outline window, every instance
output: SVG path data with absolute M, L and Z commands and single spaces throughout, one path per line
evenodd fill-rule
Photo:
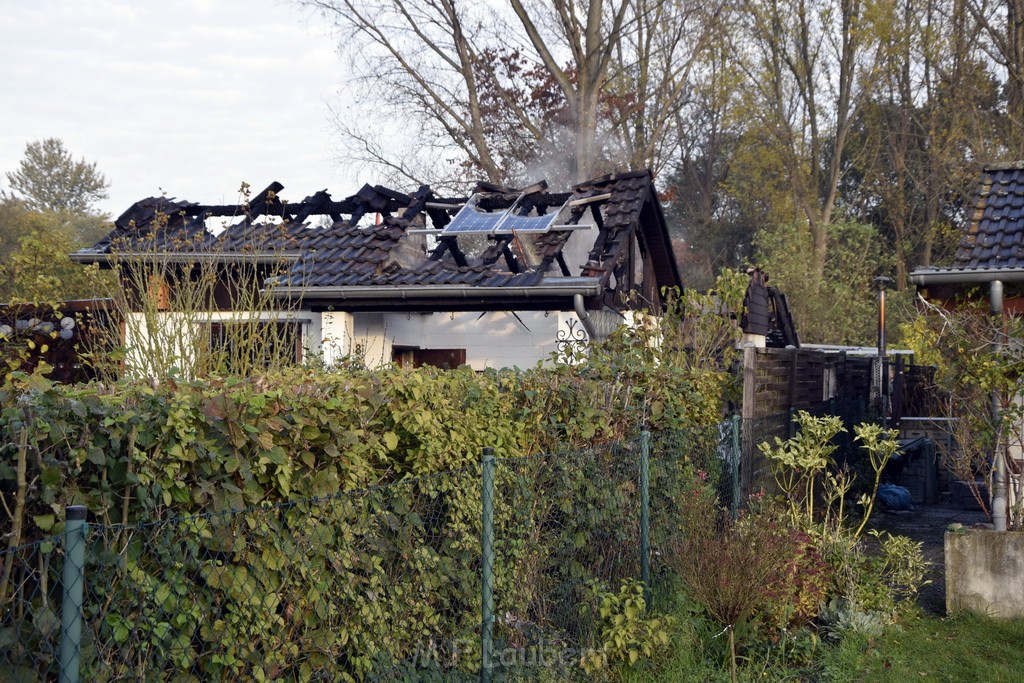
M 446 369 L 454 369 L 466 363 L 466 349 L 424 349 L 395 346 L 393 350 L 393 362 L 400 367 L 410 367 L 417 368 L 426 365 Z

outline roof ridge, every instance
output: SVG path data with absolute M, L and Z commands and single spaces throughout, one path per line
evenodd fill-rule
M 1016 170 L 1024 170 L 1024 160 L 999 162 L 983 165 L 983 172 Z

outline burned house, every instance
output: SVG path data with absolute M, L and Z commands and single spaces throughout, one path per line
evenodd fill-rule
M 296 361 L 315 353 L 329 365 L 356 354 L 371 366 L 392 362 L 414 365 L 493 367 L 528 366 L 631 322 L 638 311 L 659 311 L 665 289 L 682 287 L 663 214 L 649 171 L 604 176 L 578 185 L 568 192 L 551 192 L 543 182 L 521 190 L 480 183 L 469 197 L 443 198 L 424 185 L 410 194 L 367 185 L 354 195 L 336 201 L 324 190 L 295 203 L 284 200 L 277 182 L 242 205 L 207 205 L 154 197 L 137 202 L 115 221 L 115 230 L 95 245 L 72 254 L 74 260 L 104 266 L 159 261 L 180 264 L 179 276 L 197 263 L 213 263 L 224 276 L 200 329 L 180 332 L 222 341 L 230 331 L 226 321 L 256 314 L 293 331 Z M 241 310 L 252 300 L 228 274 L 245 266 L 255 274 L 248 285 L 281 304 L 277 313 Z M 173 278 L 154 284 L 166 299 L 166 316 L 173 316 Z

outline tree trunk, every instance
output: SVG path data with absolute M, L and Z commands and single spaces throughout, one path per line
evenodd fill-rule
M 1007 0 L 1007 16 L 1006 37 L 1007 53 L 1005 57 L 1007 72 L 1006 90 L 1007 94 L 1007 112 L 1009 120 L 1011 139 L 1018 142 L 1015 146 L 1019 149 L 1019 142 L 1024 135 L 1024 0 Z

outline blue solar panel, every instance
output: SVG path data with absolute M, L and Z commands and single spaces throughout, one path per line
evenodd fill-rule
M 519 197 L 506 213 L 504 218 L 497 228 L 497 232 L 506 234 L 523 232 L 542 233 L 548 232 L 558 216 L 560 215 L 562 207 L 548 213 L 540 215 L 520 215 L 525 195 Z
M 522 232 L 541 233 L 548 232 L 562 212 L 562 207 L 543 215 L 518 215 L 522 209 L 525 195 L 519 197 L 507 211 L 486 212 L 477 207 L 480 195 L 474 194 L 460 210 L 442 232 L 443 235 L 462 234 L 509 234 Z
M 505 216 L 505 211 L 486 212 L 477 208 L 479 196 L 473 195 L 444 229 L 442 234 L 446 235 L 453 234 L 465 234 L 492 233 Z
M 557 215 L 557 211 L 552 213 L 538 216 L 521 216 L 506 214 L 505 218 L 498 228 L 498 232 L 508 233 L 511 232 L 547 232 Z

